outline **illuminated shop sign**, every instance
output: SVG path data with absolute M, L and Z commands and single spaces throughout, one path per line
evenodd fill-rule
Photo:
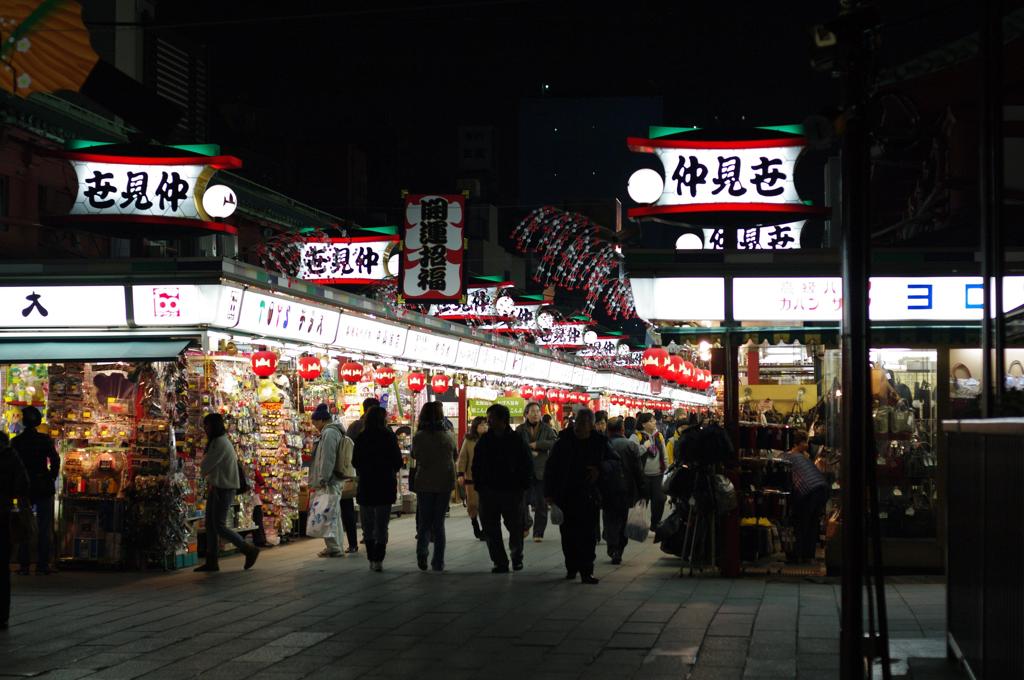
M 508 317 L 510 310 L 514 312 L 515 304 L 509 296 L 499 296 L 502 290 L 512 287 L 513 283 L 504 283 L 495 286 L 483 287 L 471 287 L 467 291 L 465 304 L 456 302 L 431 305 L 428 312 L 429 315 L 450 320 L 495 320 Z M 505 307 L 505 313 L 500 312 L 497 304 L 500 299 L 508 299 L 499 306 Z
M 297 278 L 325 285 L 352 284 L 369 284 L 396 276 L 397 272 L 391 268 L 398 263 L 390 261 L 392 253 L 396 251 L 399 240 L 398 236 L 390 238 L 370 237 L 338 238 L 311 240 L 304 243 L 299 248 L 300 264 Z
M 405 201 L 399 294 L 403 301 L 420 303 L 438 301 L 458 301 L 462 299 L 464 288 L 464 254 L 465 198 L 460 195 L 407 195 Z

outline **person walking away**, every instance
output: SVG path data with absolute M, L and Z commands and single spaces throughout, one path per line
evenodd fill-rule
M 531 487 L 534 473 L 534 463 L 530 450 L 521 435 L 510 428 L 511 417 L 508 408 L 500 404 L 494 404 L 487 409 L 488 429 L 476 443 L 471 469 L 473 482 L 479 497 L 479 514 L 490 557 L 493 563 L 492 573 L 509 573 L 509 559 L 515 572 L 524 568 L 524 539 L 523 524 L 525 491 Z M 500 525 L 503 521 L 509 533 L 509 552 L 506 553 Z
M 204 564 L 195 568 L 196 572 L 219 572 L 220 537 L 227 539 L 245 556 L 244 569 L 248 571 L 255 563 L 260 551 L 258 547 L 249 544 L 235 531 L 227 526 L 227 516 L 235 496 L 240 486 L 239 471 L 240 466 L 235 450 L 227 435 L 223 417 L 218 413 L 208 413 L 203 420 L 203 426 L 208 440 L 200 469 L 201 474 L 205 477 L 207 486 L 206 521 L 206 559 Z
M 520 435 L 529 450 L 533 460 L 534 476 L 525 498 L 525 506 L 532 506 L 534 513 L 532 522 L 534 542 L 542 542 L 546 528 L 548 512 L 543 492 L 544 469 L 551 450 L 557 438 L 557 434 L 550 426 L 543 423 L 540 403 L 530 401 L 524 409 L 525 422 L 517 428 L 516 432 Z M 524 511 L 524 532 L 528 529 L 531 523 L 528 509 Z
M 313 453 L 313 463 L 309 468 L 309 486 L 311 493 L 341 495 L 342 476 L 338 471 L 346 471 L 342 450 L 347 448 L 351 453 L 351 445 L 340 425 L 335 423 L 327 404 L 318 404 L 310 418 L 314 429 L 321 434 Z M 317 557 L 340 557 L 345 554 L 337 540 L 341 537 L 343 525 L 338 520 L 333 536 L 324 537 L 324 549 L 317 553 Z M 352 464 L 350 452 L 347 469 L 353 478 L 356 470 L 351 470 Z M 349 542 L 356 540 L 354 535 Z
M 665 449 L 665 442 L 663 436 L 658 432 L 653 414 L 649 412 L 644 412 L 639 414 L 637 421 L 637 430 L 633 437 L 642 450 L 642 456 L 645 490 L 644 496 L 651 500 L 651 528 L 656 529 L 660 524 L 664 510 L 666 499 L 663 489 L 663 476 L 667 467 Z
M 560 437 L 552 451 L 545 470 L 545 496 L 563 510 L 564 519 L 560 527 L 562 548 L 565 560 L 567 580 L 574 579 L 578 573 L 583 584 L 595 584 L 600 581 L 593 576 L 597 540 L 593 529 L 601 509 L 600 483 L 602 466 L 609 458 L 608 439 L 594 430 L 594 412 L 584 407 L 576 415 L 573 430 Z
M 56 482 L 60 469 L 60 458 L 50 437 L 37 431 L 42 423 L 42 414 L 34 405 L 22 408 L 22 423 L 25 430 L 11 441 L 11 445 L 17 452 L 29 476 L 29 500 L 35 511 L 38 524 L 36 573 L 42 575 L 50 574 L 50 549 L 54 518 L 54 498 L 56 490 Z M 24 541 L 19 548 L 20 574 L 27 576 L 30 572 L 30 545 Z
M 442 403 L 437 401 L 424 404 L 419 415 L 417 431 L 413 439 L 411 455 L 416 462 L 415 491 L 417 495 L 417 564 L 422 571 L 427 571 L 430 542 L 434 545 L 431 567 L 436 572 L 443 571 L 446 542 L 445 531 L 445 516 L 448 511 L 450 494 L 455 485 L 455 468 L 456 448 L 454 439 L 445 426 Z
M 611 457 L 604 467 L 605 477 L 608 481 L 602 491 L 602 513 L 604 525 L 604 536 L 607 546 L 607 552 L 613 565 L 621 564 L 622 556 L 628 540 L 625 530 L 629 509 L 643 498 L 645 488 L 644 477 L 640 461 L 642 453 L 638 443 L 624 436 L 624 423 L 620 417 L 610 421 L 608 425 L 609 444 L 611 451 Z
M 381 572 L 388 541 L 388 528 L 392 507 L 397 499 L 397 475 L 403 465 L 402 454 L 395 435 L 387 426 L 385 409 L 373 406 L 365 416 L 363 431 L 355 443 L 352 462 L 359 479 L 356 495 L 359 505 L 365 545 L 370 570 Z
M 0 630 L 6 630 L 9 624 L 11 596 L 11 573 L 9 569 L 12 542 L 11 527 L 13 504 L 18 502 L 18 520 L 25 520 L 19 513 L 31 513 L 29 476 L 17 452 L 10 446 L 8 436 L 4 433 L 0 433 L 0 563 L 4 569 L 0 577 Z M 27 518 L 27 525 L 35 520 Z
M 478 416 L 473 419 L 460 451 L 457 463 L 457 481 L 465 490 L 467 512 L 471 520 L 475 537 L 480 540 L 486 540 L 480 526 L 478 518 L 479 504 L 479 497 L 474 485 L 472 474 L 472 468 L 476 444 L 480 437 L 487 432 L 488 425 L 486 417 Z
M 793 445 L 789 452 L 783 454 L 783 459 L 789 463 L 794 496 L 793 511 L 796 546 L 796 559 L 801 562 L 809 562 L 813 560 L 820 535 L 821 522 L 829 495 L 829 486 L 825 477 L 808 458 L 808 438 L 806 430 L 797 430 L 793 436 Z
M 380 401 L 372 397 L 368 397 L 362 401 L 362 413 L 360 417 L 348 427 L 347 435 L 354 442 L 362 432 L 365 425 L 365 420 L 369 410 L 376 407 L 380 407 Z

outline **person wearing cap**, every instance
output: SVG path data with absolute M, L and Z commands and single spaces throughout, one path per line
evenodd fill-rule
M 312 425 L 320 434 L 315 450 L 314 457 L 309 474 L 309 487 L 317 492 L 341 495 L 341 484 L 346 479 L 354 479 L 356 475 L 352 463 L 353 444 L 339 425 L 334 423 L 327 404 L 318 404 L 311 417 Z M 341 522 L 338 520 L 334 536 L 324 538 L 325 548 L 317 554 L 320 558 L 338 557 L 344 555 L 338 540 L 342 532 Z
M 49 435 L 36 431 L 42 422 L 42 413 L 33 405 L 22 409 L 23 432 L 12 439 L 11 445 L 19 455 L 29 476 L 29 495 L 31 504 L 35 507 L 38 525 L 36 574 L 49 574 L 51 536 L 53 532 L 55 483 L 60 471 L 60 458 Z M 30 574 L 30 546 L 23 542 L 19 549 L 20 575 Z

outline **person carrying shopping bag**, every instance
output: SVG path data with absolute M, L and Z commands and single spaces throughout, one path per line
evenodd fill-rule
M 416 463 L 416 474 L 414 490 L 417 495 L 417 563 L 422 572 L 428 569 L 429 545 L 433 541 L 434 551 L 430 566 L 436 572 L 443 572 L 446 542 L 445 531 L 445 517 L 448 511 L 450 494 L 455 485 L 455 469 L 456 447 L 454 438 L 446 428 L 442 404 L 436 401 L 424 404 L 421 410 L 412 444 L 411 455 Z
M 311 422 L 320 435 L 318 439 L 309 473 L 309 486 L 311 493 L 311 503 L 307 531 L 307 535 L 324 538 L 325 547 L 316 556 L 324 558 L 339 557 L 345 555 L 339 543 L 339 539 L 343 532 L 341 520 L 341 494 L 343 479 L 338 473 L 338 464 L 348 439 L 339 425 L 334 423 L 327 404 L 319 404 L 311 416 Z

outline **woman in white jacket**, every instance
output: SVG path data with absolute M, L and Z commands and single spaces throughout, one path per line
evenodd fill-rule
M 202 422 L 208 441 L 200 468 L 201 473 L 206 479 L 208 493 L 206 507 L 206 562 L 193 571 L 200 572 L 219 572 L 220 537 L 233 543 L 245 557 L 244 569 L 252 568 L 260 551 L 255 545 L 248 544 L 237 532 L 227 526 L 227 515 L 240 486 L 238 457 L 226 433 L 223 417 L 217 413 L 209 413 Z

